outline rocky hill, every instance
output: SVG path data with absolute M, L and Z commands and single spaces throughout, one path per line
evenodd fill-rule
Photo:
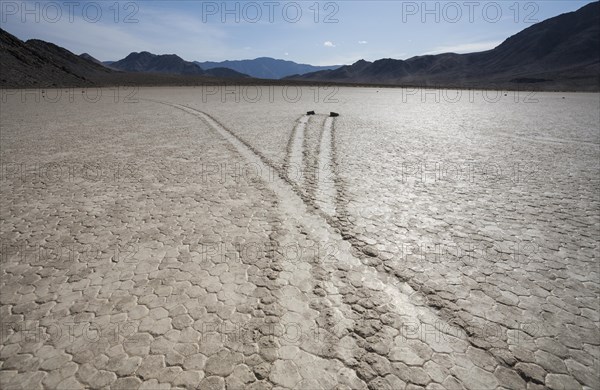
M 0 85 L 4 87 L 28 87 L 74 85 L 94 85 L 94 79 L 105 77 L 114 72 L 104 66 L 86 58 L 78 56 L 67 50 L 54 44 L 39 40 L 29 40 L 24 42 L 0 28 Z
M 593 2 L 574 12 L 563 14 L 536 24 L 507 39 L 499 46 L 491 50 L 477 53 L 461 54 L 449 53 L 414 57 L 406 60 L 384 59 L 373 62 L 361 60 L 351 65 L 332 70 L 321 71 L 302 75 L 291 76 L 290 79 L 355 83 L 373 83 L 377 84 L 478 87 L 508 86 L 519 87 L 536 85 L 560 89 L 598 90 L 600 86 L 600 2 Z

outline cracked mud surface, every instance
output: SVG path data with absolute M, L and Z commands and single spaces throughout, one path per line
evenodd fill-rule
M 599 176 L 598 94 L 538 94 L 538 103 L 467 101 L 438 103 L 415 97 L 407 103 L 397 90 L 340 89 L 337 103 L 316 103 L 308 91 L 300 101 L 224 102 L 216 95 L 204 103 L 197 88 L 147 88 L 138 92 L 139 103 L 114 102 L 111 97 L 97 101 L 21 102 L 17 97 L 2 103 L 2 175 L 0 307 L 0 384 L 2 389 L 62 388 L 301 389 L 599 389 Z M 328 111 L 341 112 L 340 118 L 328 118 Z M 317 116 L 302 115 L 315 108 Z

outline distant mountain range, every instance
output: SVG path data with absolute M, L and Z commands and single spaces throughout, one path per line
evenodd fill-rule
M 187 75 L 207 75 L 228 78 L 236 78 L 251 77 L 265 79 L 279 79 L 287 76 L 325 70 L 337 69 L 341 66 L 316 66 L 305 64 L 299 64 L 294 62 L 266 57 L 257 58 L 252 60 L 226 61 L 220 62 L 188 62 L 175 55 L 156 55 L 146 52 L 137 53 L 133 52 L 123 59 L 118 61 L 105 61 L 101 63 L 113 69 L 130 72 L 140 72 Z
M 123 59 L 115 62 L 108 62 L 104 64 L 113 69 L 129 72 L 161 73 L 164 74 L 189 75 L 204 75 L 228 78 L 245 78 L 249 76 L 227 68 L 217 67 L 206 71 L 195 63 L 186 61 L 174 54 L 162 55 L 158 55 L 143 51 L 145 52 L 133 52 Z
M 332 70 L 328 70 L 292 76 L 287 79 L 334 82 L 432 86 L 436 85 L 469 87 L 498 85 L 504 87 L 508 85 L 543 85 L 567 88 L 598 90 L 600 81 L 600 2 L 593 2 L 574 12 L 563 14 L 536 24 L 509 38 L 496 48 L 484 52 L 465 54 L 449 53 L 414 57 L 406 60 L 384 59 L 373 62 L 361 60 L 351 65 Z
M 196 85 L 202 83 L 209 83 L 226 79 L 251 80 L 248 76 L 230 69 L 216 68 L 206 71 L 202 70 L 198 65 L 186 61 L 175 55 L 156 55 L 146 52 L 129 54 L 125 59 L 107 64 L 99 61 L 87 53 L 77 55 L 59 46 L 43 41 L 34 39 L 24 42 L 4 30 L 0 29 L 0 87 L 51 87 L 62 86 L 123 85 L 131 84 L 140 85 Z
M 261 57 L 250 60 L 240 60 L 217 62 L 201 62 L 195 61 L 195 63 L 204 69 L 211 69 L 219 67 L 232 69 L 238 72 L 249 75 L 252 77 L 266 79 L 279 79 L 287 76 L 325 70 L 338 69 L 342 65 L 322 66 L 316 66 L 305 64 L 301 64 L 291 61 L 271 58 L 269 57 Z
M 574 12 L 563 14 L 536 24 L 507 39 L 495 49 L 477 53 L 463 54 L 449 53 L 414 57 L 406 60 L 384 59 L 372 62 L 362 60 L 350 65 L 300 74 L 313 66 L 268 58 L 217 63 L 195 63 L 186 61 L 174 54 L 158 55 L 146 52 L 132 53 L 122 60 L 102 63 L 87 53 L 77 55 L 54 44 L 34 39 L 24 42 L 0 28 L 0 87 L 39 87 L 105 85 L 193 85 L 229 80 L 246 84 L 265 83 L 250 77 L 277 78 L 293 70 L 298 74 L 270 83 L 287 84 L 343 83 L 350 85 L 379 85 L 478 88 L 511 88 L 545 90 L 600 90 L 600 2 L 593 2 Z
M 220 62 L 188 62 L 173 54 L 169 55 L 157 55 L 146 52 L 133 52 L 125 58 L 118 61 L 105 61 L 101 64 L 113 69 L 129 72 L 139 72 L 186 75 L 203 75 L 226 78 L 242 78 L 251 77 L 265 79 L 279 79 L 287 76 L 325 70 L 337 69 L 341 66 L 316 66 L 305 64 L 299 64 L 294 62 L 266 57 L 257 58 L 252 60 L 226 61 Z M 92 60 L 97 61 L 87 54 Z

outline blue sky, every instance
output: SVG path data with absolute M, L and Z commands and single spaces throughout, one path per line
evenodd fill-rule
M 575 11 L 590 1 L 418 1 L 259 1 L 173 1 L 102 1 L 51 2 L 35 1 L 2 1 L 0 20 L 2 28 L 22 39 L 42 39 L 62 46 L 77 54 L 86 52 L 101 60 L 118 60 L 133 51 L 148 51 L 158 54 L 176 54 L 187 60 L 210 61 L 253 58 L 267 56 L 317 65 L 350 64 L 360 59 L 373 60 L 384 58 L 404 59 L 417 55 L 445 52 L 470 52 L 491 49 L 508 37 L 539 21 L 567 12 Z

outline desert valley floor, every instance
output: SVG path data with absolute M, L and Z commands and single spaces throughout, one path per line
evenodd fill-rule
M 225 389 L 600 389 L 599 249 L 600 237 L 600 94 L 340 88 L 227 87 L 1 91 L 1 142 L 0 385 L 1 389 Z

